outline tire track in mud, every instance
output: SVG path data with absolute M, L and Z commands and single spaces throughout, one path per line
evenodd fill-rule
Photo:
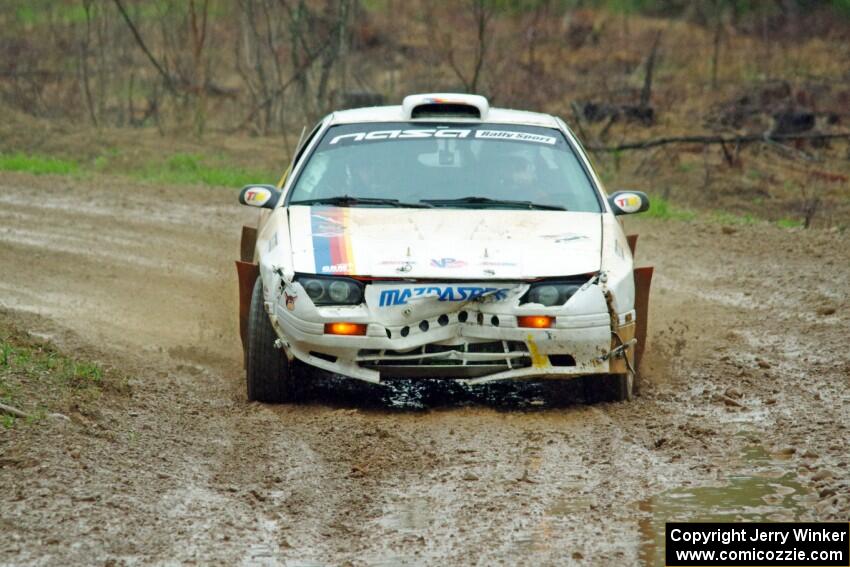
M 612 491 L 615 480 L 627 476 L 629 467 L 648 461 L 645 449 L 623 441 L 622 430 L 597 408 L 576 408 L 568 415 L 550 416 L 547 412 L 499 413 L 475 408 L 448 413 L 438 412 L 428 418 L 437 426 L 436 444 L 444 455 L 427 473 L 391 478 L 378 493 L 384 495 L 376 523 L 378 546 L 363 558 L 368 561 L 393 563 L 420 559 L 412 550 L 433 561 L 440 558 L 459 563 L 469 561 L 468 550 L 478 550 L 477 561 L 488 565 L 500 560 L 514 562 L 532 556 L 546 563 L 568 560 L 561 533 L 592 548 L 592 532 L 603 527 L 588 518 L 593 509 L 606 509 L 619 491 L 630 490 L 621 483 Z M 607 529 L 621 527 L 624 548 L 634 537 L 629 526 L 612 524 Z M 416 429 L 431 429 L 431 425 L 417 425 Z M 499 432 L 482 438 L 483 431 Z M 474 430 L 467 426 L 474 421 Z
M 119 559 L 127 561 L 209 561 L 250 564 L 516 563 L 655 563 L 660 553 L 655 537 L 666 491 L 683 486 L 722 486 L 750 465 L 740 456 L 754 445 L 771 452 L 794 446 L 795 456 L 769 466 L 800 479 L 814 497 L 794 513 L 803 518 L 847 517 L 849 493 L 846 454 L 850 361 L 839 329 L 847 327 L 848 269 L 839 252 L 847 237 L 830 233 L 793 233 L 768 227 L 744 227 L 732 236 L 707 223 L 630 222 L 642 233 L 637 256 L 657 265 L 645 386 L 635 403 L 586 406 L 535 385 L 495 388 L 475 395 L 451 389 L 400 387 L 393 394 L 337 382 L 319 383 L 309 401 L 301 406 L 269 407 L 245 402 L 236 329 L 234 260 L 240 224 L 255 217 L 236 205 L 235 193 L 188 187 L 176 191 L 118 181 L 89 185 L 61 182 L 61 191 L 43 207 L 28 200 L 33 189 L 54 188 L 56 180 L 12 175 L 0 179 L 0 306 L 43 315 L 39 323 L 19 315 L 23 325 L 51 334 L 71 349 L 96 345 L 97 357 L 133 375 L 133 399 L 109 408 L 90 426 L 35 433 L 40 468 L 22 472 L 37 479 L 40 512 L 29 518 L 23 511 L 34 502 L 15 475 L 0 467 L 0 480 L 9 479 L 20 499 L 11 509 L 16 522 L 5 551 L 13 562 L 42 563 Z M 77 447 L 89 469 L 80 469 L 48 435 Z M 69 516 L 68 503 L 94 492 L 101 497 Z M 739 407 L 725 402 L 731 387 L 740 390 Z M 813 480 L 824 467 L 832 471 L 833 479 Z M 834 275 L 830 281 L 817 274 L 825 265 Z M 22 436 L 18 452 L 35 442 Z M 63 551 L 46 542 L 52 538 L 68 547 Z

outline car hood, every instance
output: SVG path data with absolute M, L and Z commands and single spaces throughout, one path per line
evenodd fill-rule
M 294 271 L 302 273 L 400 278 L 457 279 L 522 279 L 591 273 L 599 270 L 601 259 L 601 215 L 597 213 L 550 211 L 456 209 L 441 208 L 427 209 L 291 206 L 289 212 Z

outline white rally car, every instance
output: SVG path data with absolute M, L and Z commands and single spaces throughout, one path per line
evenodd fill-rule
M 594 390 L 616 400 L 630 399 L 645 335 L 651 269 L 633 266 L 634 237 L 626 237 L 617 216 L 647 210 L 647 195 L 632 190 L 607 196 L 582 147 L 562 120 L 546 114 L 491 108 L 483 96 L 456 94 L 408 95 L 401 105 L 339 111 L 326 116 L 303 141 L 279 185 L 251 185 L 241 189 L 240 203 L 262 209 L 257 227 L 243 227 L 241 261 L 237 262 L 240 287 L 240 321 L 249 399 L 270 402 L 295 401 L 304 374 L 291 372 L 297 362 L 375 384 L 397 377 L 450 378 L 473 384 L 502 380 L 585 377 Z

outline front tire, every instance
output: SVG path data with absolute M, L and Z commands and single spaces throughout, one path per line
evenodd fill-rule
M 628 371 L 623 374 L 614 374 L 609 377 L 612 382 L 612 401 L 624 402 L 633 400 L 635 391 L 635 375 L 632 371 Z
M 249 400 L 270 403 L 282 403 L 296 401 L 296 391 L 291 364 L 283 351 L 275 346 L 275 342 L 278 338 L 264 309 L 263 287 L 261 279 L 257 277 L 252 295 L 247 332 L 247 366 L 246 370 L 247 396 Z
M 635 390 L 635 376 L 633 372 L 629 371 L 627 373 L 619 374 L 593 375 L 584 378 L 585 382 L 585 396 L 588 402 L 592 403 L 601 402 L 621 402 L 630 401 L 634 398 Z

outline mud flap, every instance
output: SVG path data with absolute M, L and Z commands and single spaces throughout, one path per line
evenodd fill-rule
M 639 372 L 646 341 L 648 324 L 649 297 L 650 291 L 651 281 L 654 269 L 653 267 L 634 268 L 635 290 L 636 326 L 635 335 L 637 342 L 635 350 L 635 367 Z
M 240 336 L 243 348 L 243 367 L 247 361 L 247 326 L 253 289 L 256 280 L 259 274 L 259 266 L 253 262 L 254 249 L 256 244 L 257 234 L 257 228 L 243 225 L 240 246 L 240 260 L 236 264 L 239 286 L 239 324 Z
M 637 234 L 626 235 L 627 242 L 633 257 L 635 255 L 636 245 L 638 238 Z
M 240 244 L 240 260 L 243 262 L 253 262 L 255 248 L 257 237 L 257 228 L 243 225 Z
M 236 261 L 236 266 L 239 285 L 239 324 L 240 336 L 243 348 L 243 355 L 247 355 L 247 330 L 252 294 L 254 285 L 259 273 L 259 265 L 247 262 Z M 246 363 L 246 356 L 243 356 L 243 364 Z

